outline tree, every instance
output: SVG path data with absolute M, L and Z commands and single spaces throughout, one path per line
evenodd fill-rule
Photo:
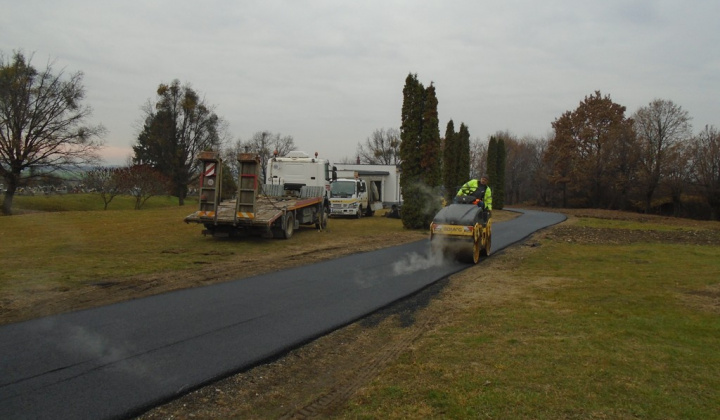
M 100 196 L 104 203 L 104 210 L 107 210 L 109 203 L 118 195 L 124 193 L 123 179 L 122 174 L 123 169 L 119 168 L 97 167 L 83 174 L 83 184 L 89 189 Z
M 487 160 L 486 164 L 487 172 L 481 175 L 487 175 L 491 181 L 490 183 L 491 189 L 496 178 L 497 167 L 498 157 L 498 140 L 496 136 L 491 136 L 488 143 Z
M 403 225 L 408 229 L 426 228 L 441 204 L 437 188 L 441 182 L 441 143 L 438 125 L 437 106 L 438 102 L 433 84 L 426 89 L 418 80 L 416 75 L 408 74 L 403 91 L 403 103 L 401 115 L 401 142 L 400 147 L 401 169 L 401 186 L 404 201 L 402 215 Z
M 691 136 L 690 116 L 686 111 L 669 100 L 656 99 L 647 106 L 641 108 L 634 114 L 635 128 L 640 144 L 640 164 L 641 180 L 645 195 L 645 212 L 650 212 L 654 193 L 664 176 L 667 169 L 668 151 L 677 143 L 688 140 Z
M 469 147 L 470 151 L 469 157 L 470 165 L 470 173 L 468 179 L 477 178 L 486 173 L 487 171 L 487 163 L 488 143 L 480 139 L 476 139 L 471 142 Z
M 487 174 L 489 178 L 489 184 L 491 188 L 493 200 L 493 209 L 502 209 L 504 205 L 505 177 L 505 168 L 506 154 L 504 136 L 501 132 L 498 136 L 491 136 L 489 141 L 487 159 Z
M 256 132 L 250 140 L 245 141 L 238 139 L 233 150 L 232 165 L 236 174 L 237 170 L 237 164 L 235 156 L 240 153 L 257 153 L 261 159 L 261 175 L 264 184 L 266 182 L 265 178 L 267 171 L 267 164 L 276 152 L 278 156 L 284 156 L 291 151 L 296 149 L 293 136 L 282 136 L 279 134 L 274 134 L 267 131 L 261 132 Z
M 508 133 L 505 139 L 505 148 L 507 152 L 505 174 L 505 195 L 508 204 L 517 204 L 531 199 L 535 197 L 533 189 L 534 179 L 538 176 L 537 171 L 537 143 L 530 138 L 518 139 L 512 136 Z
M 3 214 L 10 215 L 14 196 L 27 169 L 28 177 L 45 176 L 58 170 L 95 163 L 99 158 L 97 153 L 103 144 L 101 138 L 106 130 L 100 125 L 94 126 L 86 125 L 86 121 L 92 114 L 91 108 L 81 105 L 86 93 L 82 83 L 83 75 L 80 71 L 66 77 L 63 71 L 54 74 L 51 63 L 40 73 L 21 52 L 15 52 L 11 59 L 6 59 L 4 55 L 0 55 L 0 173 L 7 183 L 2 209 Z
M 506 156 L 506 152 L 505 141 L 503 137 L 499 137 L 497 144 L 497 160 L 495 173 L 494 175 L 495 179 L 494 183 L 491 179 L 491 184 L 494 189 L 492 190 L 493 196 L 493 208 L 500 210 L 504 208 L 505 194 L 505 178 Z
M 179 80 L 174 80 L 170 85 L 160 84 L 157 90 L 157 99 L 155 103 L 148 101 L 143 110 L 145 123 L 133 149 L 135 154 L 133 158 L 134 163 L 140 165 L 146 164 L 156 169 L 170 180 L 174 196 L 178 197 L 180 206 L 184 204 L 189 185 L 196 181 L 199 175 L 199 163 L 196 158 L 201 151 L 210 150 L 219 150 L 224 139 L 226 124 L 202 98 L 189 85 L 181 86 Z
M 444 140 L 443 155 L 443 163 L 442 167 L 443 173 L 443 184 L 445 188 L 445 196 L 446 200 L 451 201 L 458 187 L 457 172 L 457 157 L 459 146 L 458 134 L 455 132 L 453 119 L 451 119 L 447 124 Z
M 367 164 L 386 165 L 397 165 L 400 161 L 399 151 L 400 143 L 400 133 L 398 129 L 393 128 L 386 129 L 376 129 L 371 136 L 366 140 L 365 144 L 358 144 L 357 155 L 361 163 Z
M 715 127 L 706 125 L 703 131 L 692 139 L 691 151 L 695 170 L 694 174 L 696 181 L 700 188 L 701 192 L 711 209 L 711 220 L 720 220 L 720 133 Z
M 448 201 L 452 200 L 460 186 L 461 186 L 469 179 L 470 169 L 470 136 L 469 131 L 466 125 L 462 122 L 458 132 L 454 133 L 454 125 L 452 119 L 448 124 L 446 131 L 445 142 L 445 147 L 443 151 L 443 183 L 445 187 L 445 196 Z
M 119 173 L 121 180 L 123 190 L 126 191 L 135 198 L 135 209 L 139 211 L 149 198 L 167 193 L 174 183 L 158 170 L 147 164 L 135 165 L 121 169 Z
M 584 205 L 594 207 L 608 207 L 618 165 L 612 158 L 619 143 L 632 141 L 632 120 L 625 117 L 625 107 L 613 102 L 608 94 L 603 97 L 599 90 L 587 97 L 573 112 L 568 111 L 552 123 L 555 133 L 548 146 L 545 157 L 553 166 L 551 181 L 562 186 L 563 206 L 568 206 L 568 193 L 572 196 L 575 205 Z

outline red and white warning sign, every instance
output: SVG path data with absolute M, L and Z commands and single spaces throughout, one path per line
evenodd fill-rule
M 215 176 L 215 163 L 208 163 L 205 168 L 204 176 L 208 177 L 209 176 Z

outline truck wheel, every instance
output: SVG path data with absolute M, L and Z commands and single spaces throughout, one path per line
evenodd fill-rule
M 284 226 L 283 231 L 283 238 L 286 239 L 290 239 L 292 236 L 294 232 L 294 217 L 293 213 L 290 212 L 285 215 L 283 226 Z
M 359 219 L 361 218 L 363 214 L 363 210 L 362 206 L 360 206 L 357 213 L 356 214 L 356 218 Z

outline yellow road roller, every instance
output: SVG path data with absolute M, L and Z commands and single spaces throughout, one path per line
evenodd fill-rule
M 459 197 L 459 201 L 442 208 L 435 216 L 430 227 L 430 239 L 433 252 L 441 252 L 447 257 L 474 264 L 478 262 L 482 256 L 490 256 L 492 233 L 492 227 L 491 212 Z

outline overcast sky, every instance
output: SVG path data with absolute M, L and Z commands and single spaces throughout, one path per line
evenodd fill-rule
M 132 152 L 142 114 L 141 106 L 154 97 L 158 85 L 176 79 L 192 85 L 228 124 L 233 139 L 249 139 L 255 132 L 266 131 L 293 136 L 298 149 L 336 160 L 353 157 L 357 148 L 378 128 L 399 128 L 404 80 L 412 72 L 426 86 L 433 82 L 437 91 L 441 136 L 449 120 L 468 125 L 472 139 L 484 139 L 502 129 L 518 136 L 546 137 L 553 121 L 598 89 L 626 108 L 628 116 L 655 98 L 671 100 L 691 114 L 695 133 L 706 125 L 720 126 L 720 3 L 716 0 L 493 1 L 297 0 L 134 1 L 0 0 L 0 50 L 7 57 L 21 49 L 39 69 L 53 59 L 55 70 L 82 71 L 87 92 L 86 104 L 94 109 L 91 123 L 102 123 L 108 130 L 104 155 L 108 164 L 123 164 Z

